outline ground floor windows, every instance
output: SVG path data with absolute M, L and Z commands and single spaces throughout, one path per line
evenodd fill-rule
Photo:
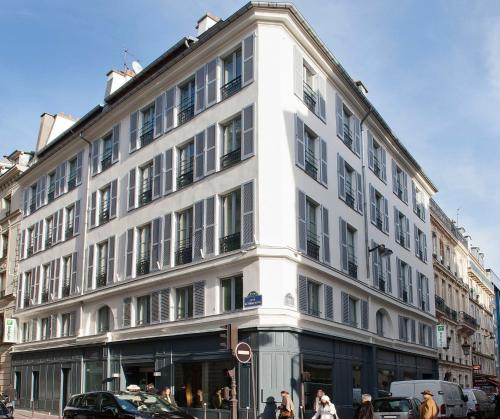
M 352 404 L 356 407 L 361 404 L 362 386 L 362 367 L 359 365 L 352 365 L 352 385 L 353 399 Z
M 101 390 L 103 389 L 102 385 L 103 377 L 103 361 L 87 361 L 85 364 L 85 390 L 86 392 L 90 391 Z
M 377 381 L 378 385 L 377 388 L 380 396 L 385 396 L 389 395 L 390 389 L 390 385 L 394 379 L 394 370 L 387 368 L 379 368 L 377 372 Z
M 314 410 L 314 406 L 317 390 L 322 389 L 327 395 L 331 395 L 333 390 L 332 383 L 332 377 L 333 371 L 332 364 L 322 363 L 311 361 L 304 361 L 303 368 L 304 371 L 303 376 L 304 387 L 305 405 L 305 410 Z

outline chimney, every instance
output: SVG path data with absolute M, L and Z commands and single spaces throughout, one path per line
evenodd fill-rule
M 363 83 L 362 81 L 358 80 L 354 82 L 355 83 L 357 87 L 365 97 L 366 95 L 367 97 L 368 91 L 366 87 Z
M 52 115 L 48 113 L 42 113 L 41 118 L 40 125 L 37 143 L 36 152 L 40 151 L 42 149 L 61 134 L 74 124 L 78 120 L 71 115 L 67 115 L 61 112 L 55 115 Z
M 198 20 L 196 28 L 197 30 L 197 35 L 199 36 L 218 22 L 219 22 L 220 18 L 211 14 L 211 13 L 207 12 L 205 15 Z
M 105 94 L 105 98 L 106 98 L 122 86 L 133 77 L 135 76 L 135 71 L 128 69 L 123 71 L 119 70 L 112 70 L 107 73 L 107 81 Z

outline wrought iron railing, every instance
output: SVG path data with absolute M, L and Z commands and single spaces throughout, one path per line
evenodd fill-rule
M 354 209 L 355 207 L 355 197 L 353 189 L 350 181 L 346 181 L 345 184 L 346 204 L 350 207 Z
M 352 251 L 348 251 L 347 260 L 348 258 L 348 275 L 354 278 L 357 278 L 358 268 L 358 266 L 357 259 Z
M 99 224 L 103 224 L 109 221 L 109 215 L 110 217 L 109 208 L 109 204 L 110 203 L 106 202 L 101 207 L 99 215 Z
M 179 189 L 193 183 L 193 162 L 194 160 L 192 156 L 187 159 L 181 162 L 179 166 L 179 174 L 177 178 L 177 185 Z
M 220 158 L 220 162 L 221 168 L 222 169 L 229 167 L 236 163 L 241 161 L 241 150 L 242 149 L 239 148 L 227 153 Z
M 320 248 L 320 244 L 319 237 L 315 232 L 307 230 L 307 246 L 306 244 L 307 250 L 307 255 L 315 259 L 319 259 Z
M 379 162 L 377 157 L 374 154 L 373 158 L 374 164 L 374 172 L 376 175 L 376 176 L 380 178 L 381 176 L 381 166 Z
M 220 238 L 219 242 L 220 248 L 220 252 L 223 253 L 229 252 L 235 250 L 240 249 L 241 244 L 240 243 L 241 236 L 240 232 L 236 232 L 238 233 L 231 234 Z
M 140 131 L 140 135 L 141 147 L 145 146 L 149 144 L 153 141 L 153 132 L 154 130 L 153 121 L 146 121 L 142 126 Z
M 221 92 L 221 99 L 223 100 L 231 96 L 241 90 L 241 76 L 237 76 L 230 81 L 225 84 L 220 88 Z
M 180 104 L 179 108 L 178 119 L 178 125 L 181 125 L 187 122 L 194 117 L 194 95 L 192 96 L 186 97 Z
M 460 316 L 459 318 L 460 322 L 468 326 L 473 329 L 477 329 L 479 326 L 478 322 L 475 318 L 468 314 L 462 311 L 461 313 L 460 311 Z
M 67 239 L 73 236 L 74 231 L 74 227 L 73 224 L 69 224 L 66 229 L 65 232 L 65 238 Z
M 101 162 L 101 170 L 103 171 L 110 167 L 112 162 L 112 150 L 106 150 L 102 157 Z
M 435 306 L 436 310 L 438 310 L 444 313 L 445 311 L 446 306 L 445 301 L 443 298 L 437 295 L 435 295 Z
M 139 276 L 148 274 L 150 271 L 150 256 L 149 252 L 147 252 L 139 255 L 136 265 L 136 274 Z
M 141 206 L 146 204 L 152 201 L 152 177 L 147 177 L 149 178 L 144 179 L 141 185 L 141 188 L 139 196 L 139 203 Z
M 48 203 L 51 203 L 55 198 L 55 184 L 53 183 L 49 185 L 47 197 L 48 201 Z
M 315 157 L 314 152 L 306 148 L 305 153 L 305 169 L 308 174 L 312 177 L 316 179 L 317 178 L 318 168 L 318 159 Z
M 348 124 L 344 124 L 344 142 L 347 147 L 352 150 L 353 148 L 353 139 L 351 130 Z
M 303 94 L 304 94 L 303 98 L 306 105 L 312 112 L 316 112 L 315 111 L 317 100 L 316 94 L 314 91 L 308 83 L 304 82 L 303 85 Z
M 68 297 L 70 294 L 70 285 L 69 280 L 65 280 L 62 286 L 62 297 Z
M 179 240 L 177 244 L 177 249 L 175 253 L 175 261 L 176 265 L 180 265 L 192 262 L 192 244 L 191 233 L 188 238 Z
M 70 172 L 68 179 L 67 186 L 68 184 L 68 192 L 76 187 L 77 174 L 75 170 L 74 172 Z
M 47 289 L 43 289 L 41 295 L 41 303 L 47 303 L 49 299 L 49 291 Z

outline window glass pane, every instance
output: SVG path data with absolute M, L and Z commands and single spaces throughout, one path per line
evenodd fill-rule
M 85 364 L 85 391 L 93 391 L 102 389 L 103 371 L 103 365 L 102 361 L 87 361 Z M 97 398 L 95 394 L 91 394 L 86 397 L 85 404 L 89 406 L 97 407 Z
M 353 398 L 353 406 L 358 406 L 361 402 L 361 396 L 362 392 L 361 385 L 361 366 L 357 365 L 353 365 L 352 368 L 352 376 Z
M 235 287 L 235 309 L 242 309 L 243 307 L 243 281 L 242 277 L 237 277 L 234 279 Z
M 231 306 L 231 279 L 223 279 L 225 280 L 221 280 L 222 294 L 223 311 L 231 311 L 232 307 Z

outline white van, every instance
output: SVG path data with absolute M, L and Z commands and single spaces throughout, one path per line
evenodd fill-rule
M 458 384 L 439 380 L 412 380 L 410 381 L 397 381 L 391 383 L 390 390 L 392 396 L 399 396 L 414 397 L 423 400 L 422 392 L 426 389 L 430 390 L 433 394 L 436 402 L 439 408 L 439 418 L 452 418 L 457 419 L 462 418 L 466 418 L 468 409 L 467 404 L 467 398 L 463 393 L 461 388 Z

